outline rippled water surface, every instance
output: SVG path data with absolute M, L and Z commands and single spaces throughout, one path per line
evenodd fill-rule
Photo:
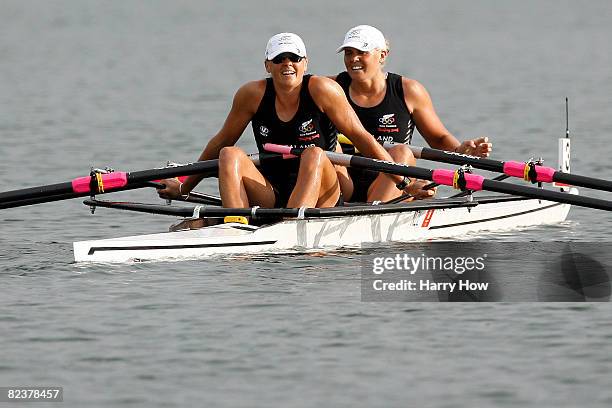
M 93 217 L 78 200 L 0 211 L 0 386 L 63 385 L 65 406 L 144 406 L 514 406 L 563 407 L 612 405 L 612 328 L 608 303 L 521 303 L 455 304 L 400 302 L 360 302 L 360 260 L 375 249 L 303 255 L 278 255 L 119 265 L 79 265 L 72 263 L 72 241 L 163 231 L 172 219 L 100 209 Z M 278 31 L 295 31 L 303 37 L 309 49 L 309 72 L 333 75 L 342 69 L 341 57 L 334 53 L 348 27 L 365 23 L 376 25 L 392 40 L 388 69 L 419 80 L 426 86 L 445 125 L 459 138 L 491 136 L 498 159 L 544 158 L 547 164 L 556 165 L 557 139 L 565 133 L 565 97 L 569 97 L 574 172 L 612 179 L 608 140 L 612 130 L 612 54 L 608 52 L 612 9 L 607 1 L 574 2 L 400 1 L 363 2 L 310 2 L 306 3 L 182 1 L 4 1 L 0 8 L 0 191 L 64 181 L 87 173 L 92 165 L 129 171 L 156 167 L 168 161 L 194 161 L 206 141 L 222 124 L 236 89 L 244 82 L 264 76 L 263 53 L 267 39 Z M 574 208 L 563 225 L 468 237 L 489 242 L 562 241 L 593 242 L 610 241 L 611 216 L 602 211 Z M 155 201 L 151 190 L 114 195 L 137 201 Z M 250 128 L 239 143 L 245 150 L 254 151 Z M 215 180 L 205 180 L 199 189 L 215 194 Z M 605 193 L 583 191 L 605 199 Z

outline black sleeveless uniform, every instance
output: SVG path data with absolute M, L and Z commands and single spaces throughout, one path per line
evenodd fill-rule
M 343 89 L 351 106 L 355 111 L 365 129 L 374 136 L 379 143 L 389 142 L 410 144 L 415 127 L 412 115 L 405 103 L 401 76 L 393 73 L 387 73 L 386 84 L 386 93 L 381 103 L 373 107 L 365 108 L 357 105 L 351 100 L 349 89 L 352 80 L 347 72 L 343 72 L 337 75 L 336 80 Z M 367 190 L 379 173 L 373 171 L 349 168 L 349 172 L 354 184 L 354 191 L 351 201 L 360 201 L 365 202 L 367 198 Z M 342 150 L 348 154 L 355 154 L 354 146 L 342 144 Z
M 337 141 L 337 130 L 333 124 L 314 102 L 308 90 L 308 85 L 311 75 L 304 75 L 300 93 L 299 105 L 296 113 L 290 121 L 286 122 L 281 121 L 276 113 L 275 102 L 276 95 L 271 77 L 267 78 L 265 92 L 257 111 L 251 121 L 256 144 L 260 153 L 266 153 L 262 145 L 266 143 L 271 143 L 301 148 L 316 146 L 329 151 L 334 151 Z M 263 160 L 260 167 L 263 174 L 273 186 L 277 197 L 275 206 L 282 207 L 286 205 L 297 180 L 297 175 L 299 168 L 299 159 L 279 160 Z

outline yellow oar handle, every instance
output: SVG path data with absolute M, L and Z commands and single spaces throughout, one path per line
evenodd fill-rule
M 344 135 L 340 133 L 338 133 L 338 142 L 341 144 L 349 145 L 354 146 L 351 140 Z M 359 151 L 355 146 L 354 148 L 354 152 L 355 154 L 359 153 Z
M 248 225 L 249 223 L 247 218 L 243 216 L 225 216 L 224 219 L 224 223 L 239 223 Z
M 349 145 L 354 145 L 351 140 L 344 135 L 340 133 L 338 133 L 338 142 L 342 144 Z M 382 145 L 387 149 L 388 149 L 394 146 L 394 143 L 390 143 L 386 142 Z M 355 146 L 355 153 L 359 153 L 359 151 Z
M 344 135 L 340 133 L 338 135 L 338 141 L 342 144 L 344 144 L 353 145 L 352 141 L 349 139 Z

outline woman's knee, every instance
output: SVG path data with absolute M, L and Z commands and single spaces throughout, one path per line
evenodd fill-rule
M 243 166 L 241 165 L 242 161 L 247 157 L 243 150 L 237 147 L 233 146 L 221 148 L 219 155 L 219 168 L 218 170 L 219 178 L 222 179 L 230 178 L 236 175 L 241 175 Z
M 323 156 L 325 156 L 325 152 L 320 147 L 314 146 L 310 146 L 303 151 L 302 156 L 303 157 L 315 158 L 319 158 Z
M 320 167 L 325 165 L 327 161 L 331 164 L 324 151 L 320 147 L 312 146 L 304 150 L 301 155 L 300 160 L 300 167 L 305 166 L 312 168 Z
M 220 164 L 223 163 L 238 162 L 247 155 L 241 148 L 234 146 L 228 146 L 221 149 L 219 154 L 219 158 Z

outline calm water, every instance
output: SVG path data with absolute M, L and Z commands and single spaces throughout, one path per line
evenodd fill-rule
M 436 406 L 609 406 L 612 402 L 612 328 L 608 304 L 503 303 L 446 305 L 435 303 L 365 303 L 360 301 L 360 252 L 209 260 L 196 262 L 80 266 L 72 263 L 72 241 L 160 231 L 172 223 L 171 219 L 98 210 L 94 216 L 76 200 L 0 212 L 0 385 L 63 385 L 65 406 Z M 128 170 L 150 169 L 167 161 L 192 161 L 222 123 L 236 88 L 246 81 L 264 76 L 263 53 L 267 39 L 277 31 L 299 32 L 310 50 L 309 72 L 331 75 L 342 70 L 342 60 L 334 52 L 348 27 L 365 23 L 380 27 L 391 40 L 392 50 L 387 69 L 418 79 L 426 86 L 445 125 L 459 138 L 487 135 L 494 139 L 496 158 L 515 159 L 542 156 L 548 164 L 556 165 L 556 139 L 565 132 L 564 98 L 569 96 L 574 172 L 612 178 L 607 141 L 612 131 L 612 59 L 610 49 L 612 6 L 605 1 L 426 2 L 382 1 L 374 11 L 371 2 L 311 2 L 293 5 L 279 2 L 146 1 L 3 1 L 0 11 L 0 191 L 67 180 L 87 173 L 90 165 Z M 497 241 L 610 241 L 611 217 L 602 211 L 573 208 L 565 225 L 481 237 Z M 140 191 L 114 196 L 153 202 L 154 192 Z M 254 150 L 249 129 L 239 144 L 250 151 Z M 215 192 L 214 180 L 203 182 L 201 191 Z

